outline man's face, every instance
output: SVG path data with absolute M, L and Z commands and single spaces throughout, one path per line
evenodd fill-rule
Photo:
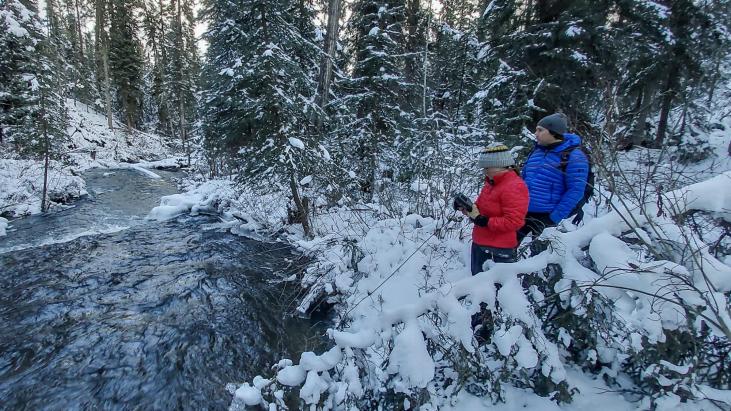
M 558 141 L 548 130 L 538 125 L 536 128 L 535 134 L 538 145 L 546 146 L 554 143 Z

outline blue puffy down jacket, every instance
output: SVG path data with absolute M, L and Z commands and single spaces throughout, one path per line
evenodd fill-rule
M 581 138 L 574 134 L 566 133 L 564 137 L 564 141 L 557 146 L 549 148 L 537 145 L 523 167 L 522 174 L 529 191 L 530 199 L 528 211 L 538 213 L 548 213 L 553 222 L 557 223 L 569 216 L 579 201 L 583 198 L 589 170 L 589 161 L 581 149 L 574 149 L 569 156 L 565 174 L 560 170 L 561 152 L 581 144 Z

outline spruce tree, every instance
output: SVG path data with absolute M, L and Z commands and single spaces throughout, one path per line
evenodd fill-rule
M 521 54 L 523 47 L 515 44 L 525 34 L 520 15 L 517 11 L 520 6 L 515 0 L 497 0 L 481 4 L 480 17 L 476 22 L 477 44 L 475 55 L 475 65 L 478 69 L 476 75 L 481 81 L 468 102 L 471 122 L 478 131 L 474 136 L 473 141 L 476 145 L 484 145 L 486 141 L 491 138 L 512 144 L 519 143 L 525 128 L 530 126 L 533 108 L 532 103 L 533 92 L 538 82 L 527 73 L 525 57 Z
M 394 162 L 398 151 L 394 149 L 407 138 L 403 132 L 410 119 L 405 109 L 408 93 L 403 92 L 414 86 L 404 77 L 403 41 L 404 31 L 405 5 L 403 0 L 391 0 L 384 3 L 371 0 L 359 0 L 354 2 L 348 26 L 349 47 L 351 51 L 353 74 L 346 87 L 343 104 L 352 108 L 355 122 L 351 126 L 351 139 L 349 156 L 354 164 L 364 192 L 371 198 L 378 189 L 377 185 L 384 181 L 384 173 L 391 174 L 393 170 L 384 170 L 382 165 Z
M 210 0 L 204 3 L 206 15 L 210 22 L 209 31 L 206 35 L 209 42 L 207 65 L 204 69 L 204 85 L 203 99 L 205 106 L 203 121 L 204 144 L 214 161 L 222 154 L 235 161 L 242 183 L 257 187 L 289 189 L 299 218 L 307 235 L 311 235 L 308 223 L 307 202 L 301 196 L 300 180 L 313 174 L 315 166 L 328 156 L 313 137 L 308 121 L 312 109 L 317 86 L 313 70 L 316 65 L 318 50 L 314 48 L 314 29 L 311 9 L 289 0 L 266 1 L 260 0 L 245 1 L 234 5 L 224 1 Z
M 129 129 L 141 126 L 143 97 L 142 92 L 142 80 L 143 68 L 142 47 L 137 38 L 138 32 L 138 26 L 135 14 L 137 7 L 135 0 L 110 0 L 109 4 L 110 10 L 109 16 L 111 22 L 109 36 L 109 70 L 111 79 L 114 84 L 117 94 L 117 100 L 122 113 L 122 118 Z
M 59 33 L 62 47 L 61 56 L 66 63 L 64 67 L 64 72 L 69 89 L 70 96 L 87 104 L 92 104 L 100 97 L 94 85 L 93 78 L 94 69 L 93 62 L 88 55 L 90 38 L 83 33 L 82 29 L 85 25 L 89 11 L 89 4 L 83 0 L 58 0 L 60 22 Z
M 164 104 L 168 104 L 168 110 L 173 120 L 173 126 L 174 134 L 178 136 L 188 157 L 188 164 L 190 164 L 190 142 L 191 126 L 196 120 L 196 96 L 199 72 L 199 64 L 196 44 L 193 31 L 193 2 L 189 0 L 175 0 L 170 2 L 168 14 L 170 18 L 169 31 L 163 35 L 164 43 L 167 50 L 167 66 L 165 70 L 164 82 L 166 90 L 163 94 L 170 97 Z
M 142 2 L 143 10 L 142 28 L 147 42 L 148 59 L 151 63 L 148 68 L 149 87 L 146 91 L 146 96 L 150 106 L 145 111 L 151 116 L 148 121 L 151 125 L 152 129 L 159 133 L 172 134 L 172 124 L 170 120 L 170 100 L 167 93 L 166 78 L 168 65 L 166 37 L 165 33 L 169 31 L 168 27 L 169 21 L 166 14 L 168 9 L 163 6 L 162 2 L 155 0 L 146 0 Z
M 55 147 L 49 147 L 49 142 L 41 138 L 45 130 L 52 142 L 60 141 L 65 133 L 65 119 L 63 109 L 64 100 L 62 84 L 58 79 L 56 70 L 60 69 L 59 57 L 52 37 L 45 36 L 42 23 L 38 16 L 38 6 L 36 2 L 28 0 L 12 0 L 4 4 L 0 17 L 0 39 L 2 46 L 0 50 L 0 125 L 4 140 L 10 143 L 16 153 L 28 158 L 37 158 Z
M 103 107 L 106 113 L 108 127 L 111 131 L 114 127 L 113 119 L 112 96 L 112 84 L 110 70 L 109 57 L 110 45 L 109 34 L 110 4 L 109 0 L 94 0 L 94 13 L 95 17 L 94 42 L 95 80 L 97 90 L 99 95 L 103 97 L 97 106 Z
M 0 11 L 0 68 L 0 106 L 0 127 L 3 131 L 3 139 L 7 139 L 14 151 L 24 158 L 44 161 L 44 172 L 42 210 L 46 211 L 48 202 L 46 200 L 48 170 L 51 160 L 61 159 L 64 155 L 66 136 L 65 92 L 63 78 L 60 73 L 63 69 L 58 34 L 52 24 L 58 23 L 55 5 L 50 1 L 46 6 L 48 28 L 44 30 L 42 23 L 38 16 L 38 6 L 36 2 L 28 0 L 23 1 L 13 0 L 6 3 Z
M 470 113 L 466 108 L 466 104 L 477 89 L 480 74 L 484 72 L 478 69 L 486 63 L 478 61 L 480 46 L 475 34 L 475 22 L 470 18 L 474 11 L 474 5 L 467 1 L 450 1 L 445 3 L 439 23 L 435 28 L 435 39 L 433 47 L 434 58 L 432 59 L 433 83 L 432 103 L 435 111 L 439 112 L 454 125 L 464 125 L 471 122 L 467 120 Z

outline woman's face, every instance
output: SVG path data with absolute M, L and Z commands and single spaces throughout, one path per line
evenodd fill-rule
M 536 128 L 535 134 L 538 145 L 546 146 L 554 143 L 558 141 L 548 130 L 538 125 Z
M 497 167 L 499 168 L 494 168 L 490 167 L 492 168 L 485 168 L 484 171 L 486 176 L 492 178 L 493 178 L 497 175 L 505 171 L 507 171 L 507 168 Z

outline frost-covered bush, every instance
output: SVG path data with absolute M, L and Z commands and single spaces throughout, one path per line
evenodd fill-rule
M 329 334 L 334 346 L 323 354 L 306 353 L 297 361 L 284 359 L 273 369 L 274 374 L 242 388 L 232 404 L 283 404 L 287 393 L 296 393 L 304 404 L 320 409 L 367 408 L 377 403 L 389 408 L 416 407 L 433 410 L 451 402 L 454 394 L 463 390 L 498 401 L 506 399 L 506 386 L 522 387 L 558 402 L 570 402 L 577 392 L 567 379 L 567 368 L 577 366 L 596 374 L 618 390 L 636 394 L 636 399 L 654 407 L 709 397 L 727 404 L 728 375 L 711 361 L 728 351 L 730 268 L 716 260 L 689 230 L 678 224 L 677 218 L 693 208 L 727 218 L 726 199 L 708 193 L 731 192 L 731 175 L 726 173 L 706 182 L 661 194 L 660 203 L 612 200 L 613 210 L 572 231 L 548 229 L 544 235 L 550 246 L 539 254 L 512 264 L 495 264 L 473 277 L 465 269 L 466 256 L 460 224 L 448 217 L 437 219 L 413 215 L 388 219 L 377 207 L 365 212 L 339 210 L 329 223 L 320 222 L 321 230 L 336 233 L 348 226 L 347 242 L 340 242 L 337 236 L 328 237 L 320 261 L 306 276 L 312 285 L 318 284 L 339 308 L 339 320 Z M 685 246 L 696 259 L 692 265 L 664 245 L 670 240 Z M 472 317 L 479 312 L 488 317 L 476 339 L 471 326 Z M 318 250 L 318 239 L 299 243 L 303 249 Z M 679 344 L 683 336 L 694 344 Z M 626 385 L 628 375 L 635 385 Z

